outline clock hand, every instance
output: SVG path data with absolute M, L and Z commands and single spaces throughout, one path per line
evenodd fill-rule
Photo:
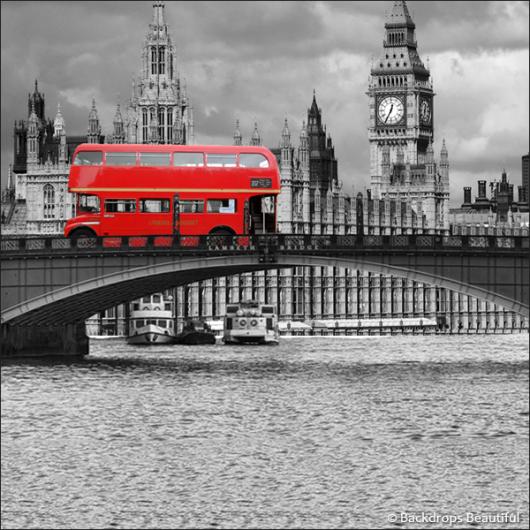
M 393 104 L 392 104 L 388 114 L 386 118 L 384 123 L 387 123 L 387 121 L 389 118 L 392 112 L 393 108 Z

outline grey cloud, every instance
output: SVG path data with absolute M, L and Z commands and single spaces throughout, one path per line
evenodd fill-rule
M 354 183 L 357 189 L 368 185 L 367 98 L 365 94 L 371 56 L 381 53 L 384 33 L 384 13 L 392 8 L 392 2 L 167 2 L 165 11 L 177 53 L 180 75 L 187 78 L 188 90 L 194 104 L 198 138 L 211 138 L 220 143 L 230 143 L 235 119 L 239 117 L 244 138 L 248 139 L 257 120 L 265 144 L 277 146 L 285 116 L 289 121 L 293 142 L 297 144 L 301 122 L 305 119 L 314 87 L 339 160 L 339 172 L 348 189 Z M 83 134 L 86 130 L 91 97 L 95 96 L 105 132 L 110 132 L 113 110 L 119 92 L 122 106 L 129 97 L 131 76 L 137 74 L 141 65 L 141 47 L 152 13 L 151 2 L 23 2 L 5 1 L 1 3 L 2 80 L 2 181 L 12 154 L 12 126 L 15 119 L 26 118 L 26 99 L 36 77 L 46 94 L 47 114 L 52 118 L 60 98 L 68 134 Z M 463 56 L 486 50 L 528 49 L 528 2 L 461 2 L 407 2 L 417 27 L 419 51 L 422 57 L 449 50 L 457 50 Z M 529 144 L 527 128 L 509 141 L 491 140 L 488 154 L 450 161 L 455 171 L 496 174 L 501 159 L 506 156 L 510 174 L 520 173 L 520 151 Z M 474 136 L 480 117 L 470 114 L 471 103 L 481 105 L 481 94 L 465 94 L 451 101 L 440 92 L 436 101 L 437 142 L 449 127 L 458 127 L 460 135 Z M 325 62 L 340 55 L 354 59 L 357 64 L 333 73 Z M 74 104 L 59 95 L 66 90 L 86 95 L 86 102 Z M 521 65 L 522 70 L 528 84 L 528 65 Z

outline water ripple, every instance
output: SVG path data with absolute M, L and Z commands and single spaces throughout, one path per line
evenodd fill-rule
M 472 512 L 516 511 L 528 513 L 528 335 L 513 336 L 308 338 L 283 339 L 279 347 L 232 348 L 228 346 L 139 348 L 115 341 L 94 343 L 86 360 L 2 362 L 2 528 L 236 528 L 379 528 L 388 526 L 388 513 L 404 511 Z

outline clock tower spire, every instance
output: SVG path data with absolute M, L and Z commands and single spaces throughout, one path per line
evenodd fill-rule
M 402 151 L 406 160 L 410 163 L 412 168 L 424 164 L 428 146 L 433 140 L 433 90 L 429 72 L 418 54 L 414 23 L 410 15 L 406 1 L 395 1 L 385 23 L 385 35 L 382 52 L 379 60 L 372 65 L 368 91 L 370 102 L 370 123 L 368 131 L 370 146 L 370 168 L 374 198 L 381 197 L 384 193 L 386 179 L 383 175 L 383 147 L 388 146 L 391 164 L 397 164 L 398 151 Z

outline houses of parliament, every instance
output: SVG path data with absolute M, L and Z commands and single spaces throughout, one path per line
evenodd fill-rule
M 481 225 L 469 225 L 461 211 L 456 215 L 449 210 L 449 153 L 444 139 L 435 154 L 434 94 L 430 73 L 418 53 L 414 24 L 405 1 L 395 1 L 384 26 L 384 42 L 377 61 L 373 62 L 367 89 L 369 118 L 368 141 L 371 186 L 365 195 L 351 196 L 344 192 L 333 145 L 314 91 L 301 129 L 295 137 L 287 120 L 279 123 L 278 146 L 268 146 L 277 157 L 281 175 L 278 222 L 279 232 L 307 234 L 355 234 L 359 225 L 368 234 L 442 233 L 485 233 L 489 230 L 516 230 L 528 211 L 513 200 L 502 216 Z M 67 219 L 74 215 L 74 198 L 66 189 L 72 154 L 79 143 L 155 143 L 194 144 L 196 135 L 191 100 L 177 73 L 175 48 L 165 18 L 165 4 L 156 0 L 142 49 L 140 74 L 133 80 L 129 101 L 123 110 L 117 104 L 111 135 L 102 135 L 96 102 L 92 100 L 86 136 L 67 135 L 67 121 L 58 107 L 53 121 L 45 115 L 45 98 L 36 81 L 33 92 L 28 95 L 27 119 L 15 122 L 13 159 L 3 203 L 3 234 L 60 234 Z M 296 267 L 212 279 L 173 289 L 177 322 L 191 316 L 212 319 L 224 316 L 226 304 L 252 298 L 276 305 L 281 320 L 292 322 L 346 322 L 353 319 L 418 318 L 435 324 L 437 332 L 510 332 L 528 328 L 527 319 L 491 303 L 442 288 L 395 277 L 357 270 L 328 267 Z M 258 123 L 246 142 L 236 120 L 233 144 L 262 145 Z M 123 308 L 110 308 L 105 314 L 117 322 L 123 318 Z

